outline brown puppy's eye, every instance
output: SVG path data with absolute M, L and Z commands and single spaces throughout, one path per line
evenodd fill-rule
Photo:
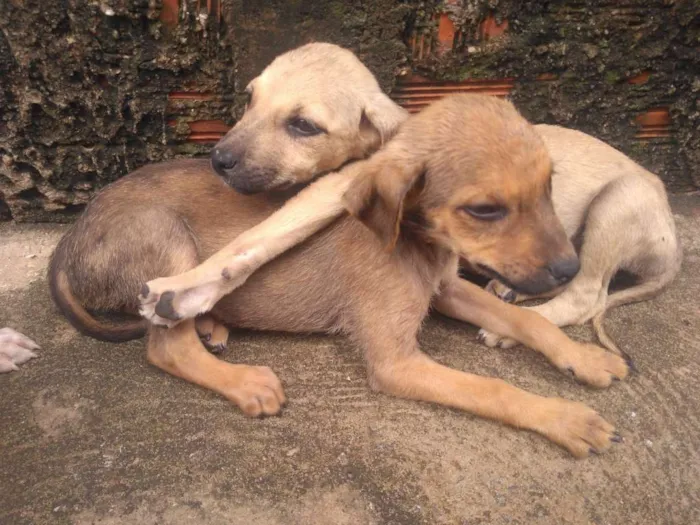
M 470 205 L 462 206 L 460 209 L 469 215 L 479 220 L 493 222 L 504 218 L 508 212 L 507 208 L 503 206 L 494 204 L 478 204 L 474 205 Z
M 305 137 L 319 135 L 325 131 L 317 126 L 317 125 L 310 121 L 299 117 L 294 117 L 289 120 L 287 125 L 289 131 L 292 135 Z

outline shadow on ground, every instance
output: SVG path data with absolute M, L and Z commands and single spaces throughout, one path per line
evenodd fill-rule
M 291 524 L 584 523 L 687 524 L 700 522 L 700 258 L 700 196 L 676 196 L 673 202 L 686 253 L 683 272 L 667 292 L 650 302 L 622 307 L 608 314 L 608 330 L 635 358 L 641 373 L 606 391 L 596 391 L 577 385 L 550 367 L 544 359 L 524 349 L 490 350 L 475 343 L 476 329 L 440 318 L 429 320 L 422 336 L 423 348 L 439 361 L 455 368 L 500 377 L 532 392 L 587 402 L 619 427 L 626 441 L 605 455 L 578 462 L 542 438 L 447 409 L 373 394 L 367 387 L 360 354 L 341 338 L 243 333 L 232 335 L 226 360 L 271 366 L 283 380 L 290 403 L 281 417 L 250 421 L 219 397 L 161 373 L 146 363 L 142 341 L 123 345 L 100 343 L 78 335 L 56 314 L 50 302 L 43 273 L 46 257 L 63 230 L 62 226 L 0 226 L 0 323 L 25 331 L 42 345 L 41 357 L 0 378 L 0 522 L 10 524 Z M 591 338 L 587 326 L 567 330 L 578 339 Z

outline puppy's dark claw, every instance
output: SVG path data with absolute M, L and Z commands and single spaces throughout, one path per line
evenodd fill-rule
M 141 288 L 140 295 L 144 298 L 148 297 L 150 290 L 147 284 L 143 284 Z
M 574 367 L 567 367 L 566 369 L 575 379 L 576 375 L 575 372 L 573 368 Z
M 589 453 L 593 455 L 599 455 L 600 453 L 595 449 L 591 447 L 590 449 L 589 447 Z
M 175 295 L 174 291 L 168 291 L 163 293 L 160 298 L 155 307 L 155 312 L 160 318 L 168 319 L 173 321 L 177 321 L 181 318 L 174 308 L 172 302 Z
M 637 373 L 639 372 L 635 364 L 630 355 L 625 352 L 622 352 L 622 356 L 631 372 Z
M 610 437 L 610 441 L 616 443 L 622 443 L 624 440 L 622 436 L 617 432 L 615 432 L 614 431 L 613 436 Z
M 224 353 L 227 349 L 226 344 L 222 343 L 215 345 L 211 348 L 209 350 L 212 354 L 216 355 L 220 355 Z
M 221 355 L 225 352 L 227 348 L 226 343 L 220 343 L 213 345 L 209 342 L 211 339 L 211 334 L 207 334 L 203 336 L 200 336 L 200 340 L 204 346 L 211 354 L 216 355 Z

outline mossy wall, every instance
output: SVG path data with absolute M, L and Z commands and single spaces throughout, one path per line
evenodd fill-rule
M 242 104 L 241 92 L 249 80 L 278 53 L 312 40 L 331 41 L 353 49 L 390 91 L 398 75 L 410 69 L 435 79 L 516 77 L 513 100 L 532 120 L 559 123 L 584 130 L 611 142 L 663 177 L 672 191 L 685 191 L 700 187 L 699 165 L 700 9 L 697 1 L 633 0 L 600 2 L 487 0 L 432 2 L 389 0 L 363 1 L 123 0 L 0 0 L 0 218 L 24 221 L 67 221 L 80 211 L 94 191 L 143 164 L 183 155 L 206 154 L 217 134 L 234 123 Z M 452 51 L 412 60 L 408 39 L 417 29 L 436 39 L 436 17 L 446 9 L 462 35 Z M 671 137 L 648 140 L 637 140 L 635 118 L 649 108 L 669 107 Z M 487 41 L 478 36 L 480 24 L 489 17 L 509 23 L 505 34 Z M 633 85 L 627 80 L 647 71 L 647 82 Z M 536 80 L 546 73 L 551 80 Z

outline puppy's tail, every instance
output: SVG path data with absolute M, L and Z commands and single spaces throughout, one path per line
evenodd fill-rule
M 142 337 L 147 333 L 148 322 L 144 319 L 121 323 L 103 322 L 92 316 L 80 303 L 74 295 L 66 272 L 60 266 L 61 257 L 59 251 L 61 247 L 59 246 L 53 255 L 50 263 L 48 277 L 52 299 L 62 313 L 75 328 L 83 334 L 102 341 L 113 342 L 124 342 Z
M 626 304 L 638 302 L 652 298 L 662 291 L 673 279 L 677 274 L 680 269 L 681 259 L 680 248 L 672 266 L 663 273 L 655 278 L 614 293 L 608 296 L 604 309 L 593 317 L 592 322 L 596 336 L 602 345 L 610 351 L 619 355 L 631 362 L 630 356 L 619 348 L 607 334 L 604 327 L 604 317 L 606 312 L 611 309 Z

